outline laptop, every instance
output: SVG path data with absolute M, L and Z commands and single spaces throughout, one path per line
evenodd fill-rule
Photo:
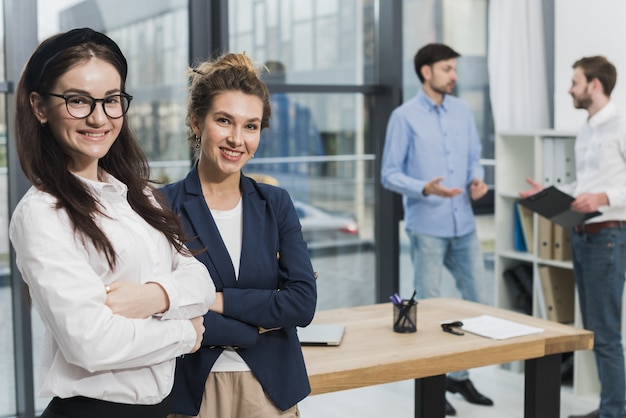
M 345 330 L 345 326 L 341 324 L 310 324 L 306 327 L 297 327 L 297 332 L 301 345 L 312 346 L 337 346 L 341 343 Z

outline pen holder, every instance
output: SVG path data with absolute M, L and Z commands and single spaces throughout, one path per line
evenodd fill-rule
M 404 300 L 401 305 L 393 304 L 393 328 L 394 332 L 403 333 L 411 333 L 417 331 L 417 302 L 413 300 Z

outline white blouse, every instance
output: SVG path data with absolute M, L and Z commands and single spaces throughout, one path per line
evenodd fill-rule
M 157 404 L 169 394 L 173 385 L 175 358 L 190 351 L 196 340 L 196 333 L 189 319 L 205 314 L 215 298 L 215 288 L 206 267 L 193 257 L 180 255 L 161 233 L 144 221 L 128 204 L 126 186 L 113 177 L 104 173 L 107 182 L 96 182 L 80 178 L 92 189 L 106 216 L 97 216 L 96 223 L 105 231 L 118 256 L 115 271 L 111 271 L 105 257 L 94 248 L 93 243 L 74 231 L 66 211 L 55 209 L 56 197 L 32 187 L 24 196 L 13 213 L 9 229 L 10 239 L 15 249 L 17 266 L 29 288 L 33 303 L 44 323 L 46 332 L 44 342 L 39 395 L 43 397 L 57 396 L 62 397 L 82 396 L 116 402 L 135 404 Z M 131 319 L 114 314 L 105 304 L 106 297 L 105 286 L 116 281 L 155 282 L 165 288 L 171 308 L 163 314 L 145 319 Z

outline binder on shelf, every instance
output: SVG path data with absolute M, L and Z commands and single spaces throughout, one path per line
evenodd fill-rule
M 518 204 L 516 206 L 518 210 L 521 227 L 526 248 L 528 252 L 533 253 L 534 251 L 534 243 L 533 220 L 533 212 L 527 208 Z
M 559 225 L 554 225 L 554 236 L 553 259 L 561 261 L 567 261 L 571 260 L 571 232 L 569 228 L 564 228 Z
M 548 219 L 542 216 L 538 216 L 538 249 L 537 254 L 539 258 L 548 260 L 554 258 L 554 223 Z
M 527 252 L 527 249 L 523 233 L 519 212 L 517 208 L 517 203 L 513 207 L 513 240 L 514 250 L 521 252 Z
M 544 138 L 542 141 L 542 155 L 543 163 L 542 168 L 543 180 L 543 184 L 547 186 L 554 184 L 554 152 L 555 138 Z
M 574 321 L 574 299 L 575 295 L 574 286 L 574 278 L 572 270 L 548 266 L 539 266 L 539 274 L 544 297 L 547 319 L 563 323 L 569 323 Z
M 591 218 L 600 215 L 602 212 L 584 213 L 571 210 L 570 206 L 574 198 L 553 186 L 550 186 L 534 194 L 523 199 L 518 200 L 518 203 L 562 226 L 568 228 L 578 225 Z
M 568 184 L 575 180 L 574 145 L 574 141 L 566 138 L 554 138 L 554 184 L 559 185 Z

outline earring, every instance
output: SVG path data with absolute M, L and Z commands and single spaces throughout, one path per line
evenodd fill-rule
M 252 154 L 251 158 L 255 158 L 255 154 Z
M 40 123 L 41 127 L 44 128 L 46 127 L 46 122 L 43 120 L 41 120 Z
M 201 139 L 202 138 L 196 135 L 195 138 L 195 149 L 199 149 L 200 147 Z

